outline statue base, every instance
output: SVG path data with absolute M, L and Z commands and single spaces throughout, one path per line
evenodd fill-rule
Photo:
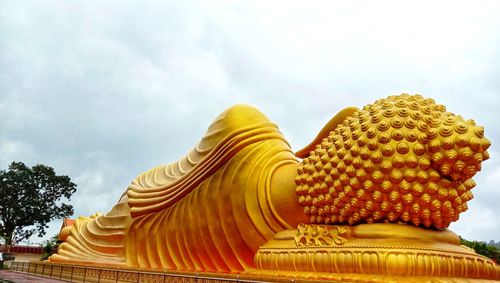
M 276 276 L 281 274 L 302 279 L 354 280 L 386 282 L 390 278 L 397 280 L 397 276 L 406 281 L 412 277 L 416 280 L 428 279 L 440 277 L 454 281 L 462 279 L 491 280 L 500 280 L 500 267 L 490 259 L 477 254 L 472 249 L 460 245 L 460 240 L 456 234 L 448 230 L 439 231 L 415 227 L 405 224 L 363 224 L 355 226 L 311 225 L 301 224 L 297 229 L 287 230 L 277 233 L 272 240 L 260 247 L 254 258 L 256 269 L 247 271 L 248 274 L 272 275 Z

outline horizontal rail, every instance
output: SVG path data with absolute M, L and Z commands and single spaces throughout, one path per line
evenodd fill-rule
M 69 282 L 87 283 L 208 283 L 231 282 L 253 283 L 264 282 L 293 282 L 294 279 L 268 279 L 263 280 L 260 278 L 256 279 L 242 275 L 229 274 L 221 276 L 222 275 L 207 273 L 178 273 L 170 271 L 161 271 L 134 269 L 101 267 L 65 264 L 59 264 L 47 262 L 38 262 L 12 262 L 10 269 L 13 271 L 27 273 L 35 275 Z

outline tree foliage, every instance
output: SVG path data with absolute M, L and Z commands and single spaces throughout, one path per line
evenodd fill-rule
M 471 248 L 477 253 L 487 257 L 498 263 L 500 262 L 500 250 L 495 247 L 495 246 L 484 243 L 486 242 L 478 241 L 471 241 L 464 239 L 460 237 L 460 240 L 461 244 Z
M 56 252 L 58 247 L 60 243 L 58 240 L 58 236 L 57 234 L 45 241 L 41 244 L 41 246 L 43 250 L 41 260 L 47 260 L 50 256 Z
M 41 237 L 45 234 L 45 229 L 49 226 L 46 224 L 55 219 L 67 217 L 73 215 L 73 207 L 65 202 L 69 201 L 72 195 L 76 190 L 76 184 L 72 183 L 69 177 L 64 175 L 56 175 L 54 169 L 45 165 L 39 164 L 30 168 L 21 162 L 12 162 L 7 170 L 0 170 L 0 236 L 4 241 L 4 245 L 10 245 L 14 239 L 17 241 L 28 238 L 36 233 Z

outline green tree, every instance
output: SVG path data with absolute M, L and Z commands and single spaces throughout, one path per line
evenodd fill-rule
M 56 235 L 45 241 L 41 244 L 43 251 L 42 255 L 41 260 L 47 260 L 52 254 L 56 252 L 59 244 L 58 237 L 57 233 Z
M 28 238 L 37 232 L 40 237 L 45 235 L 45 229 L 49 226 L 46 224 L 53 220 L 71 216 L 73 213 L 73 207 L 65 202 L 69 201 L 72 195 L 76 190 L 76 184 L 72 183 L 69 177 L 64 175 L 56 175 L 54 169 L 45 165 L 39 164 L 30 168 L 21 162 L 12 162 L 9 166 L 9 170 L 0 170 L 0 236 L 3 240 L 5 245 L 11 245 L 13 240 L 19 241 Z
M 486 244 L 485 242 L 479 241 L 471 241 L 464 239 L 460 237 L 460 240 L 461 244 L 469 247 L 473 249 L 477 253 L 485 256 L 493 260 L 494 262 L 499 263 L 500 261 L 500 252 L 495 246 Z

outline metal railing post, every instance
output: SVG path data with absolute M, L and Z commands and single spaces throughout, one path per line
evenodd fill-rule
M 74 267 L 73 265 L 71 270 L 70 277 L 70 282 L 73 282 L 73 277 Z
M 66 275 L 64 281 L 75 282 L 80 282 L 84 283 L 89 282 L 99 283 L 104 282 L 113 282 L 112 274 L 115 273 L 115 283 L 124 282 L 132 282 L 136 283 L 145 282 L 149 282 L 166 283 L 171 281 L 176 282 L 240 282 L 255 283 L 260 282 L 248 278 L 243 274 L 241 279 L 240 274 L 236 274 L 226 277 L 213 274 L 208 274 L 196 272 L 183 274 L 174 272 L 170 273 L 166 270 L 153 270 L 129 269 L 121 270 L 119 266 L 113 267 L 101 267 L 52 263 L 40 262 L 26 262 L 12 262 L 11 267 L 11 271 L 22 272 L 48 278 L 52 278 L 62 280 L 63 273 Z M 78 274 L 75 278 L 75 274 L 80 268 L 84 272 L 81 280 Z M 283 281 L 295 282 L 297 278 L 283 278 Z M 37 274 L 39 270 L 38 265 L 42 265 L 41 274 Z M 58 276 L 54 268 L 60 268 Z M 47 270 L 47 276 L 45 273 L 48 265 L 50 265 L 50 271 Z M 71 272 L 68 278 L 65 272 Z M 66 267 L 72 269 L 65 271 Z M 93 274 L 94 270 L 98 274 Z M 106 271 L 110 271 L 108 276 Z M 120 278 L 120 277 L 122 273 L 125 274 Z M 137 277 L 133 278 L 134 273 Z M 30 270 L 33 265 L 33 271 Z

